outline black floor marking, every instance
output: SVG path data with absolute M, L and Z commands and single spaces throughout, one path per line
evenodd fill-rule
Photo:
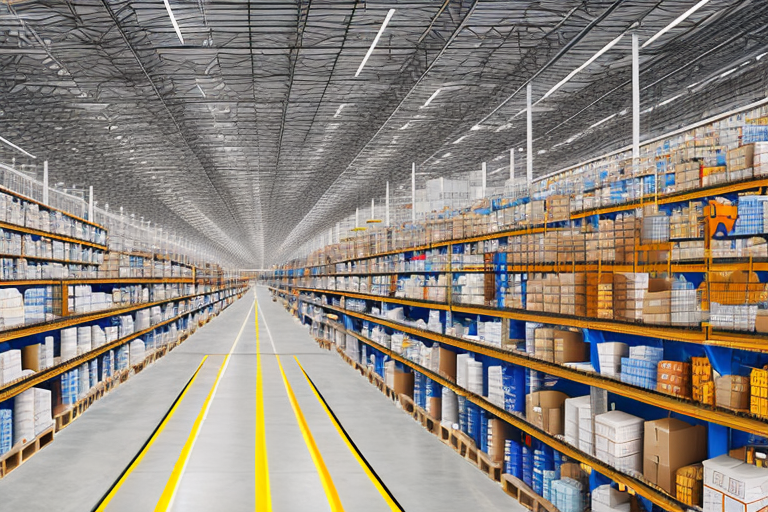
M 320 398 L 331 415 L 334 421 L 351 445 L 360 458 L 365 464 L 388 495 L 397 506 L 401 512 L 405 512 L 403 508 L 375 470 L 371 465 L 357 446 L 339 420 L 318 388 L 301 365 L 300 367 L 302 371 L 312 387 Z

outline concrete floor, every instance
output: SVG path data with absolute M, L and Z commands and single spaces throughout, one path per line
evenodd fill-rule
M 243 329 L 197 437 L 170 510 L 179 511 L 251 511 L 255 510 L 256 384 L 256 336 L 253 290 L 165 357 L 92 406 L 85 415 L 57 435 L 54 442 L 0 482 L 0 511 L 91 511 L 144 444 L 205 356 L 209 357 L 170 421 L 105 509 L 110 512 L 140 512 L 154 510 L 227 353 Z M 423 429 L 339 358 L 338 354 L 320 349 L 308 334 L 280 305 L 271 301 L 266 287 L 257 289 L 269 479 L 273 510 L 280 512 L 307 512 L 332 510 L 292 410 L 274 353 L 278 354 L 302 411 L 346 511 L 384 512 L 390 509 L 332 424 L 294 360 L 296 355 L 348 433 L 406 512 L 522 511 L 526 509 L 502 492 L 501 488 Z

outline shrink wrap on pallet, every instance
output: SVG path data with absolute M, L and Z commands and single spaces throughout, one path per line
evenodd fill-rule
M 140 339 L 132 341 L 129 345 L 129 362 L 132 367 L 144 361 L 145 355 L 145 343 Z
M 62 362 L 69 360 L 77 356 L 78 352 L 77 332 L 77 328 L 73 327 L 71 328 L 61 329 L 61 346 L 60 350 Z
M 34 439 L 35 435 L 34 409 L 35 397 L 35 393 L 34 389 L 29 389 L 14 397 L 13 426 L 13 436 L 14 444 L 21 443 L 26 443 Z
M 1 455 L 9 451 L 13 445 L 13 414 L 11 409 L 0 409 L 0 455 Z
M 7 351 L 0 353 L 0 385 L 2 385 L 22 377 L 22 365 L 21 350 L 7 350 Z
M 444 387 L 442 389 L 442 406 L 441 414 L 442 418 L 441 423 L 448 426 L 453 426 L 459 422 L 458 397 L 450 388 Z
M 78 394 L 77 396 L 78 400 L 83 398 L 87 395 L 90 388 L 90 368 L 88 363 L 84 363 L 78 367 Z
M 483 395 L 483 364 L 479 361 L 469 360 L 467 367 L 467 389 L 471 392 L 479 395 Z
M 96 348 L 106 343 L 106 337 L 105 330 L 101 328 L 101 327 L 97 325 L 93 325 L 91 328 L 91 342 L 92 348 Z
M 136 311 L 136 315 L 134 323 L 134 331 L 142 331 L 150 327 L 150 309 L 144 309 L 142 310 Z
M 87 353 L 92 349 L 91 336 L 91 326 L 82 326 L 77 328 L 77 355 L 81 355 Z
M 42 354 L 41 361 L 42 366 L 41 369 L 48 368 L 54 366 L 54 340 L 53 336 L 46 336 L 44 342 L 44 343 L 41 347 Z
M 33 388 L 34 392 L 34 430 L 35 436 L 39 435 L 53 424 L 53 420 L 51 412 L 51 391 L 37 388 Z

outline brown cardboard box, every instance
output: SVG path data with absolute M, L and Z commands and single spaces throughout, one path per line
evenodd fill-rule
M 715 383 L 715 397 L 716 405 L 722 407 L 734 410 L 749 410 L 750 404 L 750 386 L 749 377 L 738 376 L 734 375 L 726 375 L 717 379 Z
M 440 347 L 439 350 L 439 365 L 438 374 L 454 382 L 456 381 L 456 353 L 446 348 Z
M 755 319 L 755 331 L 759 333 L 768 333 L 768 310 L 758 310 L 757 315 Z
M 32 344 L 34 345 L 29 345 L 22 348 L 22 369 L 28 370 L 32 370 L 36 372 L 40 370 L 39 360 L 39 356 L 41 345 L 39 344 Z
M 442 419 L 442 403 L 440 397 L 427 397 L 427 412 L 434 420 L 439 421 Z
M 657 485 L 672 495 L 676 494 L 676 473 L 679 468 L 707 459 L 706 427 L 700 425 L 694 426 L 674 418 L 665 418 L 654 421 L 645 422 L 644 452 L 644 476 L 648 481 Z
M 506 440 L 510 438 L 511 428 L 507 423 L 499 419 L 491 419 L 488 423 L 488 431 L 492 436 L 492 446 L 490 443 L 488 455 L 492 462 L 503 462 L 504 458 L 505 444 Z
M 526 417 L 532 424 L 545 431 L 553 435 L 562 435 L 564 432 L 564 403 L 568 396 L 564 393 L 557 391 L 546 390 L 548 391 L 539 391 L 531 393 L 526 396 Z
M 582 334 L 578 332 L 559 330 L 555 330 L 554 335 L 554 354 L 555 362 L 561 364 L 571 362 L 581 362 L 589 360 L 589 344 L 582 341 Z
M 401 372 L 396 370 L 394 374 L 394 383 L 393 390 L 397 395 L 404 394 L 410 397 L 413 397 L 414 378 L 414 373 L 409 373 Z

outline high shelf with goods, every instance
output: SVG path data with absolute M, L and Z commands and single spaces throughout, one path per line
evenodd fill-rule
M 728 455 L 747 464 L 745 474 L 768 482 L 764 459 L 768 450 L 768 195 L 768 131 L 762 122 L 768 114 L 763 107 L 665 137 L 645 146 L 637 166 L 624 153 L 601 158 L 534 184 L 530 195 L 484 199 L 468 210 L 436 212 L 419 223 L 368 231 L 277 268 L 262 277 L 302 321 L 311 324 L 316 336 L 337 343 L 354 362 L 372 368 L 381 378 L 412 372 L 416 385 L 406 392 L 426 410 L 430 399 L 457 399 L 458 412 L 444 406 L 428 411 L 471 437 L 479 448 L 486 445 L 488 421 L 503 420 L 508 451 L 543 457 L 564 456 L 594 471 L 580 493 L 603 499 L 602 485 L 614 481 L 638 494 L 647 507 L 678 511 L 702 504 L 702 464 L 720 469 Z M 549 458 L 542 469 L 523 461 L 512 476 L 532 483 L 536 493 L 550 499 L 549 485 L 560 477 Z M 711 491 L 727 497 L 729 491 L 705 482 Z M 696 441 L 675 444 L 680 431 Z M 530 479 L 547 471 L 547 486 Z
M 172 349 L 244 293 L 247 283 L 234 274 L 198 275 L 195 266 L 184 258 L 166 253 L 109 251 L 109 231 L 104 227 L 7 189 L 0 191 L 0 236 L 2 259 L 2 280 L 0 284 L 0 477 L 4 476 L 52 441 L 56 433 L 82 414 L 92 402 Z

